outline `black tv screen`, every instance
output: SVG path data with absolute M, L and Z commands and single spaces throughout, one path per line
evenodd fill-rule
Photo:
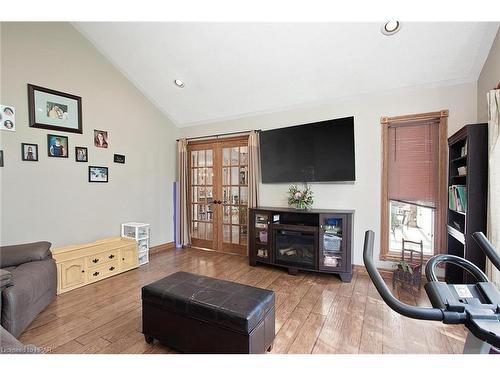
M 355 180 L 354 117 L 336 119 L 260 132 L 260 147 L 262 182 L 267 183 L 300 182 L 325 182 L 332 181 L 351 182 Z

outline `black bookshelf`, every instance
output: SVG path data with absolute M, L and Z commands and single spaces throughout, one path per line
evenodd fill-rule
M 472 233 L 479 231 L 486 233 L 487 221 L 487 195 L 488 173 L 488 141 L 487 124 L 471 124 L 465 126 L 448 139 L 449 152 L 448 185 L 449 190 L 452 185 L 459 186 L 466 192 L 467 205 L 453 210 L 450 204 L 450 194 L 448 194 L 447 245 L 448 253 L 462 257 L 476 264 L 480 269 L 485 270 L 485 256 L 472 237 Z M 460 267 L 446 264 L 445 275 L 447 283 L 457 284 L 474 282 L 474 278 Z M 465 174 L 462 167 L 466 168 Z

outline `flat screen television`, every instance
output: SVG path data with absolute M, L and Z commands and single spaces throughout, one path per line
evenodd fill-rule
M 265 131 L 260 132 L 260 150 L 262 179 L 262 183 L 309 182 L 355 182 L 354 117 L 342 118 Z

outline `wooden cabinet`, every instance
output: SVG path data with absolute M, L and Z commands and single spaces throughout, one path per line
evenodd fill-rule
M 136 240 L 133 240 L 119 237 L 106 239 L 86 244 L 69 246 L 62 248 L 54 249 L 52 253 L 57 265 L 58 277 L 58 294 L 101 280 L 131 269 L 138 267 L 138 252 Z
M 354 210 L 299 210 L 288 208 L 259 207 L 250 210 L 249 221 L 249 231 L 250 235 L 249 248 L 249 265 L 254 266 L 260 263 L 265 263 L 287 267 L 291 274 L 296 274 L 298 270 L 315 271 L 340 275 L 341 281 L 350 282 L 352 277 L 352 225 Z
M 72 289 L 84 285 L 86 280 L 85 277 L 85 259 L 76 259 L 74 260 L 70 260 L 61 264 L 58 268 L 60 272 L 59 273 L 59 277 L 60 285 L 64 285 L 65 288 L 70 288 Z
M 120 265 L 121 269 L 125 270 L 137 267 L 138 263 L 138 257 L 137 248 L 129 247 L 122 249 L 120 257 Z

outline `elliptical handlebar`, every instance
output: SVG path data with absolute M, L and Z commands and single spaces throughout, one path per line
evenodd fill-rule
M 495 250 L 492 245 L 488 240 L 485 235 L 481 232 L 473 232 L 472 236 L 481 249 L 489 259 L 496 268 L 498 270 L 500 270 L 500 257 Z
M 364 264 L 371 279 L 382 298 L 389 307 L 400 314 L 411 318 L 425 320 L 441 321 L 445 320 L 445 315 L 442 310 L 435 308 L 425 308 L 408 305 L 395 298 L 385 283 L 373 262 L 373 254 L 374 232 L 370 230 L 365 232 L 363 255 Z
M 430 258 L 425 267 L 425 272 L 428 282 L 438 281 L 435 271 L 436 267 L 441 263 L 452 263 L 462 268 L 474 276 L 478 282 L 489 282 L 489 280 L 485 274 L 481 270 L 481 269 L 469 261 L 465 259 L 458 256 L 447 254 L 440 254 Z

